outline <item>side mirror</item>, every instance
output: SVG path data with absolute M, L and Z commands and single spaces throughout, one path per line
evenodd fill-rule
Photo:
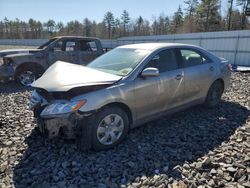
M 141 75 L 143 78 L 150 77 L 158 77 L 159 75 L 159 70 L 157 68 L 149 67 L 147 68 L 146 68 L 142 71 Z

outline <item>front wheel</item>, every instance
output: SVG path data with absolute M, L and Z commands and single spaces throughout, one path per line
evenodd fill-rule
M 129 123 L 127 115 L 123 110 L 117 107 L 110 107 L 104 109 L 97 114 L 97 116 L 94 128 L 93 135 L 93 149 L 99 150 L 111 148 L 115 146 L 121 142 L 126 136 L 128 131 Z
M 114 107 L 108 107 L 104 108 L 100 111 L 92 118 L 88 122 L 88 128 L 82 131 L 81 139 L 86 139 L 86 136 L 84 136 L 84 132 L 88 132 L 91 141 L 91 145 L 94 150 L 102 150 L 111 148 L 119 144 L 126 136 L 128 132 L 129 126 L 129 122 L 127 114 L 120 108 L 118 107 L 112 106 Z M 78 141 L 83 142 L 87 142 L 83 140 Z
M 220 102 L 222 94 L 223 94 L 224 88 L 223 84 L 219 81 L 215 81 L 210 87 L 209 89 L 205 103 L 205 106 L 210 107 L 214 107 Z
M 39 76 L 40 75 L 38 69 L 37 71 L 34 67 L 28 66 L 26 67 L 25 67 L 18 71 L 17 78 L 18 83 L 19 83 L 24 86 L 30 86 Z

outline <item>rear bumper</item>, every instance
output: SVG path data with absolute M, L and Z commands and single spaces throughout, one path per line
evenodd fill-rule
M 13 67 L 9 66 L 0 66 L 0 83 L 5 83 L 9 81 L 14 80 L 14 71 Z

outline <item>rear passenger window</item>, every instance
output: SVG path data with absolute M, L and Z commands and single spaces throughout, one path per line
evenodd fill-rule
M 160 73 L 163 72 L 169 71 L 173 70 L 178 69 L 178 64 L 174 49 L 167 49 L 169 50 L 164 50 L 159 53 L 151 59 L 147 66 L 147 67 L 151 67 L 158 68 Z
M 79 47 L 80 51 L 97 51 L 97 47 L 95 42 L 93 41 L 81 40 L 80 43 Z
M 96 42 L 92 41 L 93 42 L 89 42 L 89 44 L 91 48 L 92 51 L 97 51 L 97 47 Z
M 209 59 L 192 50 L 186 49 L 182 49 L 180 50 L 183 61 L 184 67 L 189 67 L 211 62 Z

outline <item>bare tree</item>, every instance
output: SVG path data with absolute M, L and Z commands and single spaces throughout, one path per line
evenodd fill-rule
M 228 0 L 228 2 L 230 5 L 229 4 L 228 17 L 228 21 L 227 26 L 228 24 L 228 30 L 232 29 L 230 28 L 231 26 L 231 20 L 232 12 L 233 2 L 235 1 L 231 0 Z

